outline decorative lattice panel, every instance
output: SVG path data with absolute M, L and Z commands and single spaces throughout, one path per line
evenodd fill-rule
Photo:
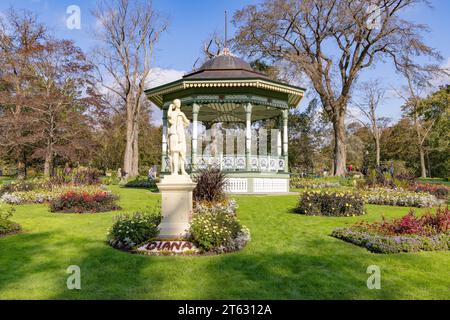
M 253 192 L 258 193 L 267 193 L 288 192 L 289 190 L 289 180 L 287 179 L 275 179 L 259 178 L 255 178 L 253 181 Z
M 248 191 L 248 186 L 247 179 L 245 178 L 229 178 L 225 180 L 227 180 L 226 187 L 226 191 L 232 193 L 244 193 Z

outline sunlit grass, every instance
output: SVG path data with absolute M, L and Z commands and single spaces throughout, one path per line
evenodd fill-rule
M 23 226 L 24 234 L 0 238 L 0 299 L 215 299 L 448 299 L 450 287 L 448 272 L 450 261 L 450 252 L 429 252 L 387 255 L 373 254 L 364 249 L 329 236 L 334 227 L 349 225 L 359 220 L 375 221 L 383 216 L 398 217 L 408 212 L 408 208 L 380 206 L 368 206 L 368 215 L 360 217 L 339 218 L 302 216 L 290 213 L 297 201 L 297 196 L 237 196 L 239 205 L 238 214 L 241 221 L 252 231 L 252 241 L 240 252 L 216 256 L 188 257 L 154 257 L 133 255 L 110 248 L 105 241 L 108 228 L 117 212 L 78 215 L 50 213 L 45 205 L 19 205 L 13 219 Z M 113 186 L 112 190 L 121 196 L 120 204 L 124 211 L 130 212 L 151 206 L 160 199 L 161 195 L 140 189 L 124 189 Z M 81 266 L 81 290 L 68 290 L 66 286 L 66 268 L 71 265 Z M 369 290 L 365 284 L 369 275 L 366 271 L 369 265 L 378 265 L 381 269 L 381 290 Z

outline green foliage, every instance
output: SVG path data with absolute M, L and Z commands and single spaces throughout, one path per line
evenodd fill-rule
M 358 181 L 357 186 L 360 188 L 374 188 L 407 189 L 415 184 L 415 177 L 409 174 L 404 173 L 402 174 L 395 174 L 392 177 L 391 173 L 382 171 L 380 167 L 369 171 L 363 180 Z
M 146 211 L 139 211 L 132 214 L 121 214 L 115 217 L 114 222 L 108 233 L 107 240 L 109 244 L 113 247 L 126 250 L 130 250 L 137 245 L 156 237 L 159 233 L 158 227 L 161 221 L 161 215 L 159 210 L 151 210 L 147 209 Z
M 309 173 L 308 174 L 320 172 L 327 167 L 331 160 L 329 150 L 323 150 L 323 143 L 329 132 L 328 123 L 323 117 L 318 108 L 318 100 L 313 98 L 305 110 L 295 110 L 290 114 L 288 119 L 289 135 L 289 151 L 288 155 L 289 166 L 293 172 Z
M 250 236 L 249 230 L 240 224 L 240 223 L 234 216 L 208 213 L 204 214 L 193 217 L 190 228 L 190 240 L 199 247 L 206 251 L 212 251 L 220 253 L 234 251 L 241 249 L 248 241 Z
M 124 187 L 129 188 L 148 188 L 146 189 L 156 188 L 156 182 L 152 180 L 150 180 L 146 177 L 137 177 L 133 180 L 129 181 L 123 185 Z
M 8 208 L 8 209 L 3 206 L 0 206 L 0 236 L 12 233 L 18 232 L 21 230 L 21 226 L 18 224 L 10 220 L 15 210 L 12 208 Z
M 324 179 L 315 179 L 303 178 L 294 176 L 290 178 L 290 188 L 295 188 L 299 189 L 304 188 L 318 189 L 323 188 L 338 188 L 342 186 L 340 182 L 338 181 L 332 181 Z
M 235 200 L 230 200 L 216 203 L 206 202 L 196 203 L 195 212 L 190 226 L 189 235 L 190 240 L 199 247 L 206 251 L 213 251 L 219 253 L 240 250 L 250 239 L 250 231 L 238 221 L 236 213 L 237 204 Z
M 101 173 L 98 169 L 92 168 L 81 167 L 77 168 L 71 168 L 67 167 L 65 168 L 57 170 L 55 176 L 50 178 L 50 183 L 54 185 L 74 184 L 75 185 L 96 185 L 100 183 L 100 179 Z
M 335 192 L 313 191 L 306 192 L 301 195 L 298 205 L 295 210 L 296 213 L 308 215 L 337 216 L 352 216 L 365 214 L 364 207 L 364 200 L 362 196 L 357 193 L 347 192 Z
M 194 180 L 197 184 L 193 192 L 193 197 L 195 201 L 202 201 L 217 202 L 221 201 L 225 199 L 225 195 L 226 177 L 224 173 L 217 168 L 210 166 L 206 168 L 198 170 L 195 176 L 194 175 Z

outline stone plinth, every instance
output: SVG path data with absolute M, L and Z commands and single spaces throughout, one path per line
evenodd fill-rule
M 190 215 L 192 214 L 193 206 L 193 199 L 192 194 L 196 184 L 192 181 L 188 175 L 168 175 L 163 178 L 160 183 L 157 184 L 162 196 L 161 211 L 162 217 L 162 221 L 160 225 L 160 238 L 180 238 L 185 236 L 189 226 Z

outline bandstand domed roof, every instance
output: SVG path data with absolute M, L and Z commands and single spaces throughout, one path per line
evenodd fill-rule
M 164 104 L 168 105 L 175 98 L 181 98 L 183 105 L 191 105 L 196 101 L 203 105 L 202 115 L 206 116 L 206 105 L 215 103 L 219 105 L 224 105 L 226 101 L 239 106 L 250 102 L 266 110 L 261 112 L 261 118 L 267 118 L 269 109 L 272 108 L 274 112 L 279 112 L 278 108 L 296 107 L 302 99 L 305 89 L 270 79 L 267 75 L 253 70 L 249 63 L 233 55 L 225 48 L 221 54 L 205 62 L 201 67 L 186 74 L 180 79 L 145 91 L 147 98 L 160 108 L 164 108 Z M 257 110 L 252 114 L 256 116 Z
M 221 54 L 207 61 L 198 69 L 185 75 L 183 79 L 243 79 L 256 78 L 269 79 L 265 74 L 254 71 L 249 63 L 238 57 L 225 53 L 226 54 Z

